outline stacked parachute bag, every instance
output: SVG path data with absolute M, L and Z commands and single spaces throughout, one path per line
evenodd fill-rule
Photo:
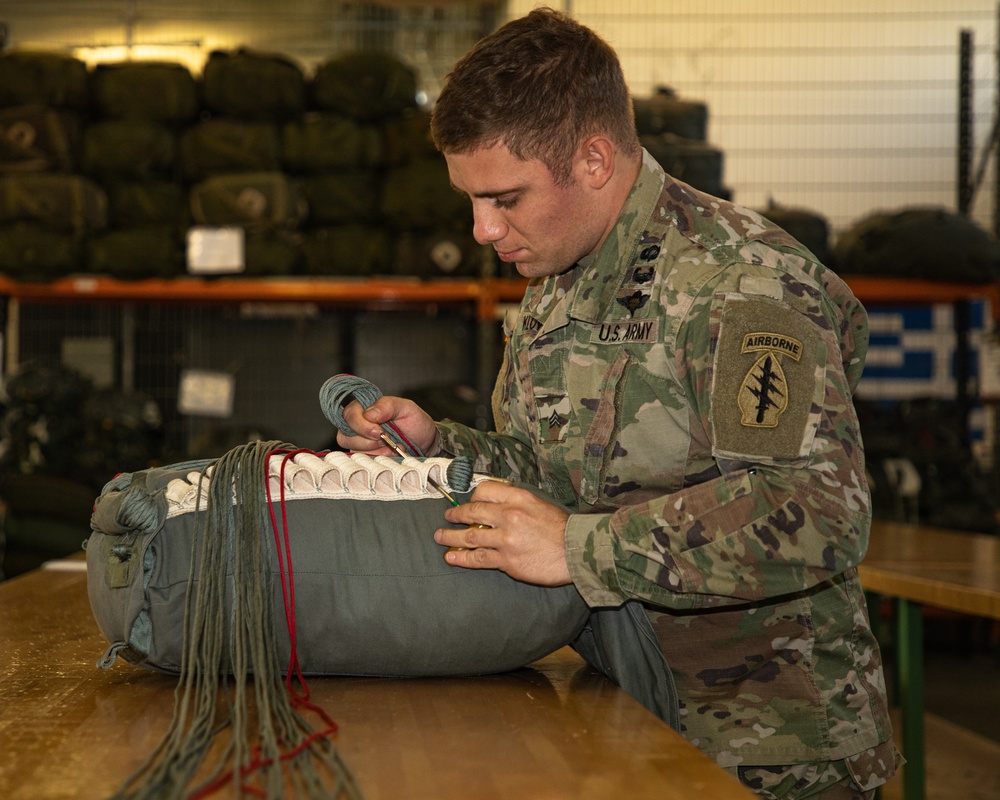
M 93 390 L 86 399 L 81 410 L 85 428 L 84 442 L 76 458 L 82 472 L 90 476 L 92 485 L 102 485 L 121 471 L 134 471 L 151 468 L 163 462 L 165 451 L 165 436 L 161 409 L 152 397 L 142 392 L 126 391 L 111 386 Z
M 269 171 L 229 173 L 212 176 L 192 186 L 188 194 L 192 216 L 196 224 L 209 227 L 238 227 L 243 229 L 245 237 L 245 263 L 242 275 L 249 277 L 293 275 L 299 271 L 300 255 L 298 228 L 307 215 L 307 206 L 299 183 L 282 170 Z
M 24 474 L 41 474 L 68 479 L 97 490 L 122 468 L 143 469 L 160 462 L 162 454 L 162 419 L 158 404 L 145 394 L 113 388 L 96 388 L 88 377 L 69 367 L 37 363 L 25 363 L 6 382 L 4 409 L 0 434 L 0 471 Z
M 86 482 L 87 478 L 78 468 L 76 454 L 83 444 L 86 435 L 85 424 L 80 410 L 92 390 L 91 382 L 77 371 L 65 367 L 28 363 L 21 366 L 7 381 L 5 387 L 6 400 L 0 442 L 0 468 L 5 472 L 46 474 Z
M 90 230 L 104 226 L 106 200 L 100 188 L 76 175 L 80 164 L 83 119 L 89 104 L 88 74 L 86 64 L 73 57 L 52 52 L 24 50 L 0 54 L 0 273 L 24 281 L 48 281 L 82 269 L 85 241 Z
M 303 238 L 304 268 L 307 274 L 319 276 L 368 276 L 387 273 L 391 262 L 390 240 L 382 224 L 379 206 L 384 151 L 381 130 L 377 124 L 351 117 L 340 111 L 323 109 L 309 112 L 300 119 L 286 123 L 282 131 L 282 153 L 287 168 L 298 176 L 305 194 L 309 213 Z
M 81 143 L 81 115 L 77 112 L 35 104 L 0 108 L 0 173 L 45 172 L 74 172 L 78 168 Z
M 197 80 L 182 63 L 158 62 L 122 62 L 96 65 L 91 74 L 91 94 L 94 113 L 84 136 L 84 172 L 101 182 L 109 196 L 109 230 L 91 239 L 88 249 L 89 271 L 128 280 L 155 277 L 171 278 L 183 273 L 183 235 L 189 221 L 183 189 L 178 179 L 178 141 L 182 128 L 196 118 L 199 108 Z
M 87 110 L 89 102 L 88 73 L 86 65 L 83 61 L 63 53 L 25 50 L 14 50 L 0 53 L 0 107 L 9 107 L 40 104 L 46 106 L 83 112 Z
M 245 48 L 239 48 L 231 51 L 217 50 L 210 53 L 203 68 L 203 105 L 212 115 L 248 120 L 282 120 L 297 117 L 306 110 L 306 80 L 301 68 L 296 62 L 284 55 Z
M 649 97 L 633 97 L 636 125 L 641 144 L 671 176 L 690 185 L 694 188 L 720 198 L 730 199 L 732 193 L 723 183 L 724 157 L 722 151 L 708 143 L 708 108 L 703 102 L 680 99 L 670 87 L 659 86 Z
M 158 406 L 147 395 L 110 388 L 97 389 L 84 375 L 67 367 L 28 363 L 16 371 L 8 380 L 0 433 L 0 498 L 7 510 L 2 520 L 8 544 L 3 570 L 8 577 L 41 564 L 45 559 L 60 557 L 78 550 L 88 531 L 94 493 L 121 470 L 150 468 L 162 459 L 162 424 Z
M 805 246 L 816 256 L 817 260 L 827 266 L 831 266 L 831 256 L 829 223 L 825 216 L 809 209 L 784 206 L 769 200 L 767 207 L 759 210 L 760 214 L 784 230 Z
M 95 487 L 76 459 L 86 439 L 86 425 L 79 412 L 91 390 L 90 381 L 74 370 L 38 364 L 24 364 L 9 377 L 4 388 L 2 423 L 0 427 L 0 503 L 6 510 L 0 518 L 6 543 L 2 566 L 4 575 L 10 577 L 38 566 L 46 559 L 64 556 L 78 549 L 88 532 L 89 510 Z
M 970 442 L 967 405 L 955 400 L 925 397 L 892 402 L 856 400 L 869 471 L 873 478 L 873 511 L 879 517 L 949 528 L 995 534 L 1000 532 L 1000 510 L 996 497 L 997 474 L 994 468 L 983 465 L 975 456 Z M 905 467 L 911 469 L 920 477 L 909 507 L 894 493 L 893 473 Z
M 309 274 L 364 277 L 391 273 L 395 257 L 395 238 L 382 213 L 381 198 L 387 154 L 384 125 L 416 108 L 417 80 L 415 70 L 392 54 L 360 50 L 339 54 L 318 64 L 308 84 L 313 111 L 297 124 L 285 126 L 283 141 L 286 162 L 301 173 L 310 199 L 309 229 L 304 242 L 306 270 Z
M 878 211 L 863 217 L 839 236 L 833 247 L 832 260 L 838 272 L 846 274 L 909 278 L 936 281 L 982 283 L 1000 280 L 1000 246 L 992 235 L 966 216 L 938 207 L 913 207 L 892 211 Z
M 386 125 L 388 164 L 384 182 L 381 209 L 396 238 L 394 273 L 428 279 L 451 278 L 475 278 L 496 273 L 495 262 L 472 236 L 472 213 L 468 200 L 451 186 L 446 160 L 434 147 L 430 133 L 430 114 L 422 110 L 416 110 Z
M 919 476 L 919 492 L 916 499 L 918 518 L 924 524 L 997 533 L 996 475 L 981 467 L 974 455 L 969 436 L 969 400 L 947 401 L 931 397 L 904 399 L 874 411 L 858 406 L 868 459 L 877 483 L 881 476 L 885 485 L 886 468 L 894 462 L 908 462 Z M 842 233 L 833 246 L 831 262 L 840 274 L 932 281 L 983 283 L 1000 279 L 1000 247 L 992 235 L 965 216 L 937 207 L 912 207 L 894 211 L 881 211 L 868 214 Z
M 201 83 L 204 115 L 181 136 L 180 151 L 181 172 L 187 189 L 189 208 L 194 224 L 209 227 L 237 227 L 243 229 L 245 240 L 243 277 L 285 276 L 301 273 L 301 226 L 307 216 L 307 206 L 300 182 L 286 170 L 281 153 L 281 128 L 286 122 L 300 118 L 306 109 L 306 79 L 302 68 L 290 58 L 276 53 L 243 48 L 213 51 L 206 60 Z
M 84 253 L 88 237 L 104 229 L 107 223 L 107 195 L 99 184 L 82 175 L 51 172 L 0 174 L 0 271 L 17 280 L 46 282 L 84 269 Z

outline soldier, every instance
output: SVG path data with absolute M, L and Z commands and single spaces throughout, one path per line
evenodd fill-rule
M 629 93 L 615 52 L 592 31 L 557 12 L 540 8 L 487 36 L 454 66 L 436 104 L 431 129 L 457 189 L 471 198 L 475 236 L 531 281 L 514 323 L 506 327 L 507 347 L 492 401 L 498 430 L 484 433 L 446 421 L 437 423 L 410 401 L 386 396 L 364 411 L 354 402 L 345 415 L 359 436 L 339 438 L 345 448 L 392 455 L 379 439 L 380 425 L 391 420 L 428 454 L 468 456 L 478 471 L 540 486 L 559 506 L 501 481 L 480 484 L 470 502 L 446 511 L 450 523 L 490 526 L 437 530 L 435 540 L 454 549 L 446 557 L 456 567 L 499 569 L 520 580 L 545 585 L 574 584 L 591 608 L 613 607 L 637 599 L 644 603 L 676 683 L 683 735 L 766 798 L 869 798 L 894 772 L 898 757 L 891 739 L 880 653 L 871 631 L 856 568 L 866 551 L 871 517 L 863 451 L 851 396 L 863 369 L 868 337 L 866 312 L 844 283 L 795 240 L 754 212 L 697 191 L 667 175 L 638 143 Z

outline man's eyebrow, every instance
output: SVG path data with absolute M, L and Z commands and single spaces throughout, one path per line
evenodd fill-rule
M 476 198 L 495 198 L 507 195 L 518 194 L 524 191 L 526 186 L 522 185 L 496 190 L 488 190 L 477 192 L 471 194 L 463 190 L 452 184 L 452 188 L 463 195 Z

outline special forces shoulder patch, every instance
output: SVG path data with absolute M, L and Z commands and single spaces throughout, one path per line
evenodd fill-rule
M 816 431 L 811 409 L 822 400 L 824 352 L 818 332 L 800 315 L 781 303 L 764 298 L 731 297 L 724 301 L 713 365 L 712 420 L 716 452 L 727 457 L 787 460 L 808 455 Z
M 759 331 L 744 334 L 740 354 L 760 354 L 746 374 L 738 393 L 738 404 L 742 413 L 741 424 L 745 426 L 772 428 L 777 427 L 779 418 L 788 406 L 787 379 L 782 366 L 782 356 L 799 361 L 802 355 L 802 342 L 792 337 L 772 332 Z

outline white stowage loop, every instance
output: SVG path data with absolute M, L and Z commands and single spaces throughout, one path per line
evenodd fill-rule
M 322 455 L 304 450 L 287 459 L 283 454 L 271 455 L 268 464 L 268 488 L 273 501 L 312 498 L 344 498 L 390 500 L 441 496 L 431 481 L 454 491 L 463 490 L 469 487 L 455 487 L 448 482 L 448 469 L 453 460 L 446 458 L 398 458 L 382 456 L 371 457 L 361 453 L 348 454 L 336 451 Z M 206 507 L 213 469 L 209 466 L 204 479 L 196 470 L 169 482 L 165 492 L 169 515 Z M 476 476 L 470 483 L 473 487 L 483 476 Z
M 324 462 L 332 467 L 334 472 L 329 474 L 324 480 L 324 488 L 334 489 L 339 493 L 345 493 L 350 492 L 352 488 L 359 488 L 363 485 L 367 485 L 367 479 L 363 474 L 363 469 L 345 453 L 335 450 L 324 457 Z
M 327 463 L 315 453 L 304 452 L 295 454 L 295 467 L 297 471 L 292 480 L 292 487 L 296 492 L 309 491 L 327 491 L 341 489 L 340 471 L 335 467 Z
M 203 509 L 207 507 L 211 474 L 213 470 L 210 466 L 206 471 L 204 480 L 199 472 L 195 471 L 190 472 L 183 478 L 178 478 L 168 482 L 165 491 L 168 507 L 168 512 L 196 509 Z
M 286 463 L 284 479 L 286 498 L 307 496 L 328 496 L 373 497 L 386 500 L 427 496 L 440 497 L 431 481 L 454 490 L 447 478 L 449 466 L 453 460 L 446 458 L 400 458 L 334 451 L 322 456 L 309 452 L 295 454 L 293 462 Z M 282 456 L 272 456 L 269 473 L 272 484 L 272 497 L 280 491 L 280 475 Z
M 426 481 L 421 479 L 421 468 L 422 462 L 411 458 L 406 458 L 401 461 L 384 456 L 379 456 L 374 460 L 385 469 L 376 478 L 375 490 L 378 495 L 388 493 L 407 496 L 418 496 L 424 493 L 426 486 Z

